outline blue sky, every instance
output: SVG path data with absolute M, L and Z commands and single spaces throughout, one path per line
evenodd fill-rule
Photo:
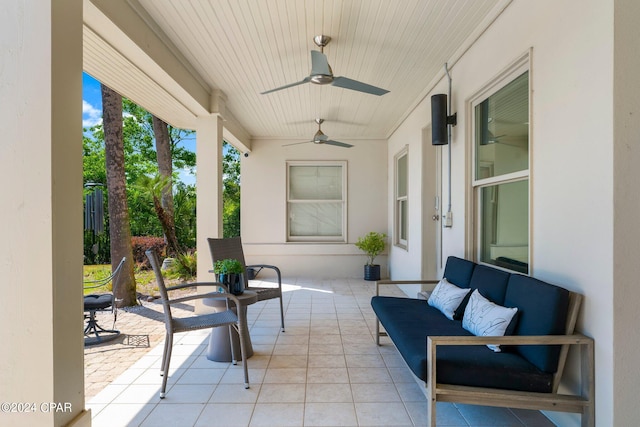
M 83 114 L 82 123 L 83 128 L 93 126 L 102 122 L 102 103 L 100 82 L 83 72 Z M 190 185 L 195 183 L 195 175 L 186 169 L 179 171 L 179 179 L 183 182 Z M 187 149 L 195 153 L 195 137 L 181 144 Z

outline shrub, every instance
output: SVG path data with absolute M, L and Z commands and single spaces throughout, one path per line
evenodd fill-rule
M 164 238 L 160 237 L 146 236 L 134 236 L 132 239 L 132 245 L 134 261 L 139 268 L 144 269 L 151 269 L 148 259 L 145 254 L 146 250 L 153 249 L 161 256 L 166 250 L 166 244 Z
M 179 254 L 175 257 L 175 261 L 169 269 L 167 273 L 169 277 L 174 278 L 178 278 L 183 280 L 187 280 L 191 279 L 196 276 L 197 272 L 197 252 L 188 252 L 183 254 Z

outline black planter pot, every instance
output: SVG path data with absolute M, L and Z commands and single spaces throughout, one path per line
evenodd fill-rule
M 244 276 L 241 274 L 231 273 L 226 274 L 220 274 L 218 279 L 221 283 L 225 284 L 228 288 L 230 293 L 234 295 L 241 295 L 244 291 L 245 287 L 244 280 Z
M 380 280 L 380 265 L 371 265 L 368 264 L 364 265 L 364 280 L 371 281 L 375 281 Z

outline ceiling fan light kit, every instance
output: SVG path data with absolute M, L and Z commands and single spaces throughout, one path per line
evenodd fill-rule
M 262 92 L 260 94 L 266 94 L 306 83 L 312 83 L 320 85 L 330 85 L 365 93 L 380 96 L 390 92 L 384 89 L 342 76 L 334 76 L 326 56 L 323 52 L 324 47 L 331 41 L 331 37 L 324 35 L 314 36 L 314 43 L 320 47 L 320 51 L 314 50 L 311 51 L 311 58 L 312 66 L 310 75 L 300 81 L 282 86 Z

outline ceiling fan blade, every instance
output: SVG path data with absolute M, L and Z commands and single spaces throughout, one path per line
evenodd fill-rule
M 283 147 L 288 146 L 290 146 L 302 144 L 314 142 L 315 141 L 301 141 L 303 142 L 299 142 L 287 144 L 282 145 Z
M 310 81 L 310 77 L 306 77 L 301 81 L 286 85 L 276 88 L 262 92 L 260 93 L 262 94 L 266 94 L 285 89 L 291 87 L 307 83 Z
M 312 50 L 311 55 L 312 65 L 311 76 L 320 75 L 325 75 L 330 76 L 332 74 L 326 55 L 320 51 Z
M 353 147 L 353 145 L 345 143 L 339 141 L 331 140 L 327 140 L 323 142 L 325 143 L 324 144 L 336 146 L 340 147 L 349 148 Z
M 379 96 L 383 95 L 389 92 L 389 91 L 375 86 L 344 77 L 334 77 L 332 85 L 352 90 L 371 94 Z

